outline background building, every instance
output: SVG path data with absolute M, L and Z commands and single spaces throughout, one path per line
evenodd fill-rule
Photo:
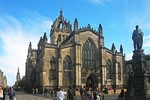
M 18 68 L 16 77 L 16 81 L 14 87 L 14 88 L 18 90 L 18 88 L 22 88 L 21 84 L 20 84 L 22 80 L 21 81 L 20 75 L 19 66 Z
M 1 70 L 0 68 L 0 85 L 5 88 L 7 87 L 7 78 L 6 77 Z
M 32 44 L 30 41 L 26 62 L 26 70 L 25 74 L 26 88 L 30 89 L 34 88 L 45 89 L 45 88 L 49 89 L 53 89 L 58 86 L 64 88 L 68 88 L 69 85 L 78 87 L 82 85 L 90 86 L 94 88 L 96 86 L 103 88 L 108 87 L 112 87 L 121 88 L 123 85 L 123 68 L 125 64 L 125 57 L 123 51 L 122 45 L 120 45 L 120 52 L 117 51 L 113 43 L 111 49 L 106 48 L 104 44 L 104 40 L 103 31 L 102 25 L 100 23 L 97 31 L 92 28 L 89 23 L 86 27 L 78 28 L 78 21 L 76 17 L 74 23 L 72 30 L 72 24 L 68 20 L 64 18 L 62 9 L 60 10 L 60 14 L 58 18 L 56 18 L 51 27 L 50 36 L 50 44 L 48 41 L 46 33 L 40 39 L 38 43 L 38 49 L 32 49 Z

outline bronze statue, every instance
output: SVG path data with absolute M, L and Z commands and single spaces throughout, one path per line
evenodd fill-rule
M 144 33 L 141 31 L 141 28 L 140 30 L 138 25 L 135 26 L 136 28 L 137 29 L 133 31 L 132 37 L 134 48 L 134 50 L 141 50 L 142 49 L 143 41 L 143 37 Z

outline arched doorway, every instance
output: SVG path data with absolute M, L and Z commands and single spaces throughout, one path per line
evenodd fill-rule
M 89 76 L 86 81 L 86 86 L 89 87 L 93 88 L 94 89 L 96 87 L 98 87 L 98 82 L 95 75 L 94 76 L 93 74 Z

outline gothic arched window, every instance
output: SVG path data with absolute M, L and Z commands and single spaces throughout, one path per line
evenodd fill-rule
M 97 49 L 95 44 L 93 40 L 90 38 L 87 40 L 86 41 L 83 45 L 82 52 L 82 63 L 83 67 L 96 67 L 96 53 Z
M 70 84 L 72 80 L 72 76 L 71 71 L 72 73 L 71 69 L 72 63 L 70 56 L 67 55 L 64 59 L 63 64 L 63 75 L 64 79 L 66 82 L 66 84 Z
M 55 59 L 54 55 L 50 61 L 50 65 L 49 76 L 50 79 L 56 79 L 57 78 L 56 65 L 56 57 Z
M 109 58 L 106 64 L 106 71 L 107 79 L 111 79 L 112 77 L 112 64 L 110 59 Z
M 119 62 L 118 65 L 118 79 L 121 80 L 121 66 Z

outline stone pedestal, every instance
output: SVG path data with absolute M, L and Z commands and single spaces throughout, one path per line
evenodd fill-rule
M 150 84 L 149 80 L 150 76 L 147 73 L 147 72 L 146 68 L 147 70 L 145 55 L 143 52 L 143 50 L 134 50 L 133 59 L 132 65 L 133 71 L 131 75 L 129 75 L 127 92 L 126 100 L 150 100 Z

